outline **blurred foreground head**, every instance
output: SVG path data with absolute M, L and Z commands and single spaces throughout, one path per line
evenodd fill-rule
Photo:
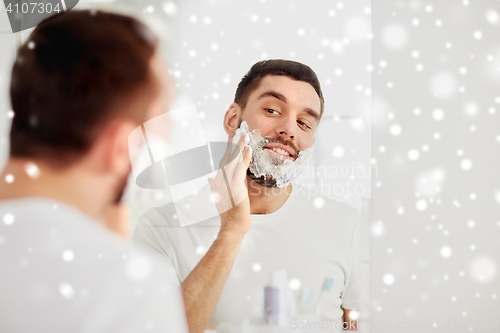
M 36 27 L 24 45 L 19 49 L 16 61 L 13 67 L 10 94 L 14 115 L 10 137 L 10 156 L 42 160 L 56 166 L 65 167 L 83 158 L 102 135 L 109 124 L 122 120 L 139 125 L 164 110 L 153 110 L 162 92 L 160 65 L 156 51 L 158 40 L 152 31 L 142 23 L 130 17 L 97 11 L 83 11 L 75 10 L 48 18 Z
M 13 174 L 15 181 L 0 187 L 0 198 L 35 196 L 48 196 L 76 206 L 88 214 L 99 219 L 120 201 L 131 167 L 128 145 L 140 146 L 142 142 L 129 142 L 129 134 L 144 122 L 166 111 L 173 99 L 173 86 L 166 69 L 157 52 L 158 41 L 154 33 L 145 25 L 133 18 L 99 11 L 75 10 L 50 17 L 35 28 L 28 39 L 20 48 L 13 66 L 10 90 L 11 102 L 14 114 L 10 136 L 10 157 L 4 172 Z M 33 180 L 26 176 L 25 167 L 34 163 L 40 170 L 40 176 Z

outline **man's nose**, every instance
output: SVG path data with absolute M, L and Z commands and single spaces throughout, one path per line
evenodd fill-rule
M 295 135 L 296 126 L 295 123 L 295 119 L 291 117 L 288 117 L 282 121 L 279 125 L 277 129 L 277 131 L 279 136 L 283 136 L 288 138 L 293 139 Z

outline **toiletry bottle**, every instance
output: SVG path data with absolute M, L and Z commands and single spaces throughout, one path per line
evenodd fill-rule
M 288 318 L 287 289 L 288 286 L 286 272 L 285 270 L 276 270 L 272 272 L 270 285 L 265 287 L 264 292 L 264 320 L 267 325 L 280 326 L 286 326 Z
M 323 298 L 328 296 L 327 294 L 331 291 L 334 283 L 334 279 L 332 278 L 326 277 L 320 292 L 315 310 L 316 315 L 317 314 L 321 314 L 321 303 L 323 299 Z

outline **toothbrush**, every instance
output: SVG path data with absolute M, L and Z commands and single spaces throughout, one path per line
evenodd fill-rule
M 333 278 L 329 278 L 327 277 L 324 282 L 318 298 L 317 304 L 315 309 L 315 313 L 318 314 L 320 313 L 320 304 L 324 294 L 331 291 L 333 286 L 334 280 Z

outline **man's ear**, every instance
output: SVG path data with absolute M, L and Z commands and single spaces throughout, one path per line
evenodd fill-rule
M 102 134 L 99 139 L 101 148 L 99 153 L 103 161 L 108 172 L 121 177 L 127 175 L 130 171 L 131 164 L 129 155 L 128 142 L 128 138 L 130 134 L 137 126 L 134 122 L 121 119 L 110 124 L 104 129 Z
M 229 136 L 233 137 L 240 124 L 239 124 L 241 112 L 241 110 L 240 106 L 236 103 L 232 103 L 229 107 L 225 114 L 223 122 L 224 129 Z

